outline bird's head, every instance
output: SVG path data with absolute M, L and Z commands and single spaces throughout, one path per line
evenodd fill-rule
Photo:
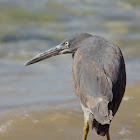
M 77 34 L 73 35 L 67 39 L 65 40 L 61 43 L 55 47 L 50 49 L 46 51 L 41 53 L 34 57 L 30 60 L 25 63 L 25 66 L 30 65 L 45 59 L 49 58 L 53 56 L 64 54 L 70 53 L 74 54 L 77 49 L 79 48 L 81 43 L 86 39 L 92 35 L 85 33 L 80 33 L 82 34 Z

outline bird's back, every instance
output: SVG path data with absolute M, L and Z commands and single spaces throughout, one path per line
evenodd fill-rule
M 97 36 L 92 36 L 83 41 L 77 50 L 74 55 L 73 64 L 73 84 L 74 90 L 78 98 L 83 106 L 90 111 L 93 116 L 93 127 L 99 135 L 105 135 L 106 132 L 113 117 L 118 109 L 119 106 L 123 96 L 125 89 L 126 81 L 126 77 L 124 60 L 122 54 L 120 50 L 114 43 L 107 40 L 101 37 Z

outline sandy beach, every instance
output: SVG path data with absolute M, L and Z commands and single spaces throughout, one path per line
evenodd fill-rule
M 83 113 L 80 107 L 76 107 L 78 108 L 68 108 L 48 110 L 40 111 L 36 111 L 23 113 L 23 110 L 16 110 L 12 112 L 9 112 L 0 117 L 2 118 L 2 119 L 0 123 L 0 139 L 3 140 L 38 140 L 56 140 L 60 139 L 67 140 L 75 139 L 77 140 L 81 140 L 82 136 L 83 126 Z M 139 140 L 140 112 L 139 108 L 140 104 L 139 100 L 140 96 L 139 92 L 140 90 L 140 83 L 138 83 L 133 86 L 128 88 L 127 89 L 121 105 L 118 112 L 117 113 L 111 124 L 110 131 L 111 139 L 116 140 L 131 140 L 131 139 L 135 140 Z M 88 140 L 92 139 L 101 140 L 101 139 L 105 140 L 105 138 L 102 138 L 96 135 L 93 131 L 90 125 L 90 132 L 88 136 Z
M 77 33 L 86 32 L 94 35 L 98 35 L 112 41 L 119 46 L 122 51 L 126 63 L 127 81 L 127 87 L 126 92 L 119 109 L 111 124 L 111 131 L 110 129 L 111 140 L 139 140 L 140 134 L 140 101 L 139 103 L 140 96 L 139 91 L 140 93 L 140 4 L 139 0 L 123 0 L 119 1 L 103 0 L 102 1 L 96 0 L 79 0 L 77 1 L 71 0 L 5 0 L 0 0 L 0 80 L 0 140 L 81 140 L 83 129 L 83 113 L 79 102 L 72 88 L 72 55 L 64 55 L 48 59 L 29 67 L 25 67 L 24 63 L 36 55 L 57 45 L 68 36 Z M 98 137 L 93 131 L 90 124 L 90 131 L 87 140 L 106 140 L 106 138 Z

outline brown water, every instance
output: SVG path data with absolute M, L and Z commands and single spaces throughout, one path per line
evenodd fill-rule
M 0 136 L 0 140 L 56 140 L 60 139 L 69 140 L 73 139 L 82 140 L 83 114 L 79 103 L 72 89 L 71 70 L 72 59 L 71 55 L 65 55 L 52 58 L 29 67 L 25 67 L 24 63 L 33 56 L 54 46 L 61 42 L 66 36 L 74 33 L 85 32 L 93 34 L 97 34 L 115 42 L 122 50 L 126 62 L 127 76 L 127 90 L 120 108 L 111 124 L 111 139 L 116 140 L 139 140 L 140 134 L 140 101 L 139 103 L 140 95 L 139 93 L 140 89 L 140 35 L 140 4 L 139 0 L 129 1 L 122 0 L 122 1 L 105 0 L 99 1 L 77 1 L 77 2 L 69 0 L 65 1 L 48 0 L 48 2 L 41 0 L 39 2 L 35 0 L 26 1 L 18 0 L 0 0 L 0 54 Z M 95 135 L 91 129 L 87 140 L 98 139 L 106 139 Z
M 6 113 L 6 114 L 1 116 L 0 131 L 0 139 L 7 140 L 13 140 L 17 139 L 24 140 L 36 140 L 40 139 L 44 140 L 45 139 L 49 140 L 60 139 L 65 139 L 69 140 L 74 139 L 80 140 L 82 137 L 83 118 L 83 114 L 81 110 L 78 109 L 80 108 L 73 108 L 67 107 L 69 108 L 59 108 L 51 110 L 50 109 L 42 111 L 31 111 L 23 113 L 23 110 L 17 110 L 10 112 Z M 133 140 L 139 140 L 140 113 L 139 104 L 140 93 L 139 95 L 140 87 L 140 83 L 137 83 L 137 84 L 127 89 L 127 90 L 120 108 L 117 114 L 112 122 L 110 131 L 111 139 L 116 140 L 120 139 L 127 140 L 135 139 Z M 95 135 L 92 129 L 90 129 L 90 133 L 89 134 L 88 139 L 101 139 L 101 137 Z

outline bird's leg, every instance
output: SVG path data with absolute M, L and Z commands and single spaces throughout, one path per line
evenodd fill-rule
M 106 133 L 107 140 L 110 140 L 109 129 L 108 129 Z
M 87 120 L 85 116 L 84 117 L 84 123 L 83 136 L 83 140 L 86 140 L 89 130 L 89 125 Z

